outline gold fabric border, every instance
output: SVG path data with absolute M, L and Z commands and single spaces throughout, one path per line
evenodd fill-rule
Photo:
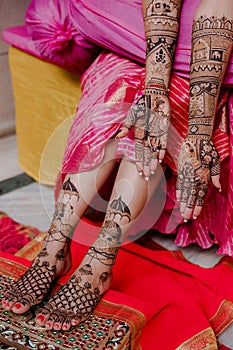
M 218 350 L 218 346 L 216 341 L 216 337 L 211 327 L 209 327 L 189 339 L 180 345 L 176 350 L 184 350 L 197 349 L 214 350 Z
M 4 274 L 8 274 L 9 277 L 13 279 L 18 279 L 27 269 L 28 268 L 24 265 L 6 258 L 4 258 L 0 257 L 0 271 L 1 275 Z
M 131 339 L 131 345 L 132 349 L 137 350 L 142 349 L 139 343 L 141 337 L 142 329 L 146 322 L 145 316 L 139 311 L 122 304 L 118 304 L 112 303 L 103 299 L 97 306 L 92 314 L 104 317 L 108 317 L 110 318 L 114 316 L 115 319 L 122 320 L 130 325 L 132 338 Z
M 210 324 L 213 329 L 214 329 L 216 336 L 217 336 L 232 323 L 233 319 L 233 304 L 231 301 L 227 300 L 223 300 L 216 313 L 210 320 Z

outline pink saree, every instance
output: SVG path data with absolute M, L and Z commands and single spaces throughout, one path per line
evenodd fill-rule
M 159 189 L 161 195 L 164 200 L 160 200 L 151 205 L 145 213 L 143 220 L 150 223 L 150 227 L 163 233 L 176 233 L 175 245 L 183 247 L 195 242 L 205 250 L 215 243 L 219 245 L 217 253 L 233 256 L 233 210 L 232 206 L 233 198 L 233 158 L 232 154 L 233 140 L 233 94 L 231 89 L 223 89 L 219 100 L 214 130 L 213 139 L 221 158 L 221 173 L 222 193 L 218 193 L 210 184 L 209 192 L 201 216 L 196 220 L 183 225 L 175 199 L 176 165 L 180 147 L 187 130 L 189 92 L 189 81 L 185 78 L 174 74 L 171 81 L 170 92 L 170 99 L 172 111 L 172 125 L 170 129 L 167 152 L 164 162 L 167 166 L 165 173 L 166 181 L 162 183 Z M 114 53 L 102 52 L 81 78 L 83 94 L 72 126 L 69 135 L 64 155 L 61 175 L 72 173 L 87 171 L 97 166 L 102 160 L 106 144 L 116 133 L 122 125 L 130 108 L 143 93 L 145 72 L 143 67 Z M 118 159 L 125 157 L 134 162 L 134 147 L 133 132 L 124 138 L 119 140 L 116 157 Z

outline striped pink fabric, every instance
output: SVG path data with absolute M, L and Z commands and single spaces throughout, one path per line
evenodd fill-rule
M 176 204 L 175 197 L 176 167 L 177 159 L 182 141 L 186 134 L 187 128 L 189 93 L 189 81 L 185 78 L 173 75 L 170 86 L 170 100 L 172 111 L 172 124 L 170 129 L 166 156 L 164 161 L 168 166 L 166 173 L 167 186 L 159 190 L 165 191 L 165 204 L 159 219 L 153 222 L 153 228 L 163 233 L 176 233 L 175 243 L 180 246 L 186 246 L 192 243 L 197 243 L 204 249 L 208 248 L 214 243 L 219 244 L 218 254 L 227 254 L 233 256 L 233 209 L 232 205 L 233 197 L 233 158 L 232 154 L 233 140 L 233 97 L 232 90 L 224 90 L 221 95 L 217 110 L 213 139 L 221 158 L 221 173 L 222 191 L 221 195 L 210 183 L 210 189 L 201 215 L 197 220 L 182 224 L 179 209 Z M 83 75 L 82 80 L 82 86 L 83 94 L 72 126 L 69 135 L 63 161 L 62 174 L 87 171 L 95 167 L 101 162 L 106 144 L 116 133 L 122 125 L 131 106 L 143 93 L 145 72 L 144 67 L 112 53 L 105 53 L 101 54 Z M 116 158 L 126 157 L 134 162 L 134 146 L 133 133 L 118 141 Z M 148 210 L 148 218 L 144 215 L 144 219 L 150 221 L 151 210 Z M 231 131 L 229 138 L 229 123 Z

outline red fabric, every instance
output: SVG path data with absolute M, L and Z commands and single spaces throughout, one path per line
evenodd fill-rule
M 38 235 L 40 231 L 33 227 L 26 226 L 17 222 L 4 213 L 0 213 L 0 251 L 8 252 L 9 253 L 14 254 Z
M 212 340 L 211 349 L 217 349 L 217 342 L 216 337 L 233 319 L 233 284 L 228 282 L 233 281 L 233 259 L 229 257 L 223 259 L 214 268 L 202 268 L 187 261 L 180 252 L 172 252 L 165 250 L 156 250 L 144 247 L 135 243 L 129 243 L 120 249 L 113 272 L 113 283 L 111 289 L 104 295 L 104 299 L 108 301 L 129 306 L 138 310 L 146 317 L 146 324 L 142 331 L 141 344 L 143 350 L 157 349 L 162 350 L 175 349 L 188 340 L 190 346 L 183 349 L 192 349 L 191 345 L 196 344 L 195 349 L 202 349 L 201 344 Z M 90 243 L 94 240 L 98 233 L 99 227 L 87 221 L 83 221 L 81 226 L 76 230 L 72 248 L 73 267 L 69 274 L 60 280 L 61 284 L 65 282 L 80 263 L 88 247 L 77 242 L 84 241 L 92 228 Z

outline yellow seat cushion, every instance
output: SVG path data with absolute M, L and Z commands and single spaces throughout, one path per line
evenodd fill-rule
M 13 47 L 9 48 L 9 63 L 11 71 L 14 95 L 16 116 L 16 130 L 18 146 L 18 158 L 19 164 L 27 174 L 37 181 L 43 184 L 52 185 L 55 183 L 56 176 L 61 167 L 61 163 L 68 131 L 72 123 L 75 111 L 81 95 L 80 80 L 80 76 L 72 73 L 64 69 L 50 63 L 42 60 Z

